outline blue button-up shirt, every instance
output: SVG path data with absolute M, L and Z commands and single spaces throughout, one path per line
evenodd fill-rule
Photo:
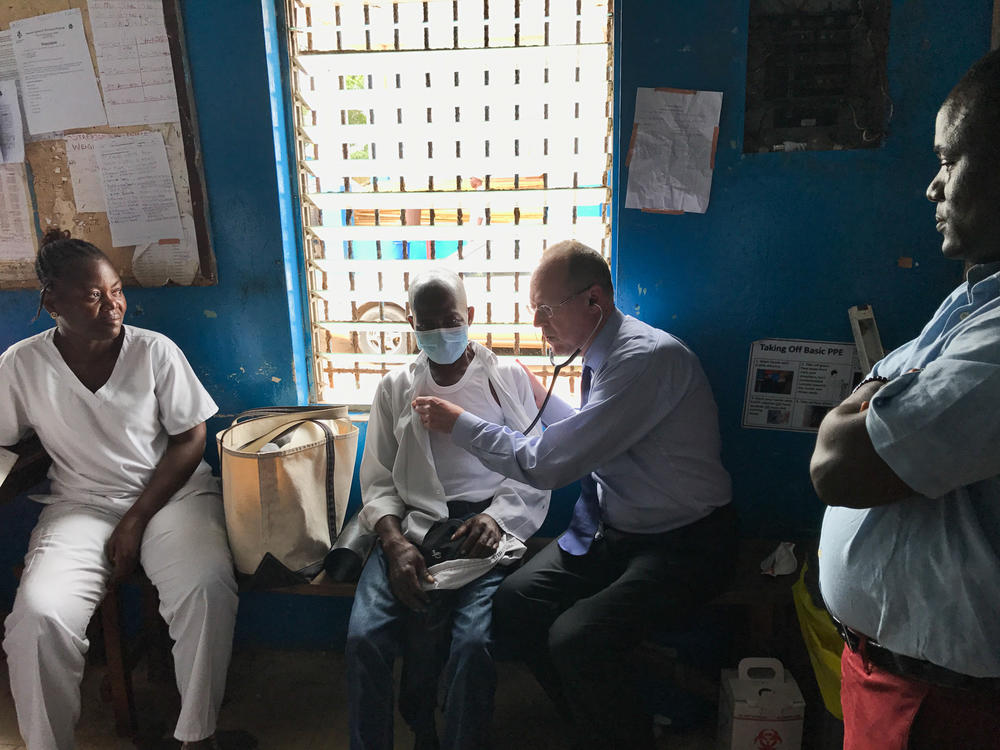
M 454 442 L 479 458 L 489 469 L 542 489 L 561 487 L 591 472 L 596 482 L 605 525 L 630 533 L 659 533 L 688 525 L 730 501 L 730 478 L 721 463 L 717 410 L 708 382 L 696 356 L 677 338 L 614 310 L 588 349 L 583 362 L 594 371 L 588 405 L 578 410 L 553 396 L 543 418 L 548 426 L 541 436 L 528 438 L 505 427 L 489 423 L 467 412 L 460 416 L 451 435 Z
M 1000 676 L 1000 263 L 971 268 L 968 281 L 957 288 L 944 302 L 918 337 L 879 361 L 872 373 L 892 379 L 872 399 L 865 423 L 876 452 L 919 495 L 880 507 L 868 509 L 828 508 L 823 523 L 820 554 L 820 583 L 828 608 L 838 619 L 895 652 L 923 659 L 959 672 L 977 676 Z

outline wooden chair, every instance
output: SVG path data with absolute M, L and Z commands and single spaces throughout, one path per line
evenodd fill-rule
M 102 695 L 111 702 L 115 718 L 116 732 L 121 737 L 133 737 L 138 730 L 132 678 L 132 673 L 143 656 L 147 657 L 149 679 L 161 682 L 172 681 L 171 641 L 165 621 L 160 617 L 158 592 L 140 568 L 123 582 L 109 588 L 95 616 L 100 618 L 107 666 L 107 670 L 102 686 Z M 141 607 L 139 630 L 132 639 L 127 638 L 123 602 L 124 584 L 133 584 L 140 589 Z

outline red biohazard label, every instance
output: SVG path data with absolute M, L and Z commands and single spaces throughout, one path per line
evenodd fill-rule
M 783 741 L 779 733 L 774 728 L 765 728 L 758 733 L 754 740 L 754 747 L 758 750 L 773 750 L 779 746 Z

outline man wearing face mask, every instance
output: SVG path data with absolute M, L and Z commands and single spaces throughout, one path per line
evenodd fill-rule
M 429 429 L 443 433 L 491 470 L 538 488 L 554 488 L 581 479 L 581 493 L 567 531 L 506 580 L 494 598 L 497 636 L 520 650 L 543 686 L 572 724 L 579 747 L 639 750 L 653 748 L 652 720 L 647 702 L 634 681 L 633 648 L 653 630 L 677 628 L 702 603 L 713 597 L 725 584 L 736 537 L 729 476 L 721 464 L 717 412 L 709 384 L 696 356 L 678 339 L 616 310 L 609 266 L 599 253 L 575 241 L 564 241 L 547 249 L 531 280 L 530 296 L 535 326 L 540 327 L 555 355 L 584 354 L 579 410 L 554 397 L 541 414 L 547 428 L 541 436 L 522 434 L 436 395 L 414 399 L 414 411 Z M 542 405 L 546 390 L 534 380 L 536 404 Z
M 482 418 L 520 430 L 527 429 L 534 409 L 532 385 L 517 365 L 500 365 L 494 353 L 467 338 L 474 315 L 459 276 L 441 269 L 418 275 L 409 286 L 410 322 L 422 351 L 415 361 L 384 376 L 372 403 L 360 475 L 363 503 L 361 523 L 378 534 L 380 542 L 366 564 L 359 581 L 350 620 L 346 650 L 351 749 L 393 748 L 393 662 L 399 653 L 405 654 L 399 711 L 415 733 L 417 749 L 439 747 L 434 720 L 437 678 L 444 662 L 447 696 L 444 707 L 444 733 L 439 746 L 456 750 L 487 747 L 496 677 L 492 657 L 492 597 L 510 565 L 524 553 L 523 542 L 539 528 L 546 514 L 550 493 L 494 473 L 442 435 L 428 432 L 412 414 L 412 399 L 428 395 L 449 399 Z

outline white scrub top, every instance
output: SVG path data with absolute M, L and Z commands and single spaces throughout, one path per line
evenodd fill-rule
M 169 437 L 190 430 L 217 412 L 217 406 L 198 379 L 180 349 L 168 338 L 156 332 L 124 325 L 124 341 L 116 364 L 108 381 L 95 393 L 84 386 L 64 361 L 54 342 L 54 328 L 11 345 L 0 357 L 0 445 L 13 445 L 32 428 L 53 460 L 49 473 L 50 495 L 35 498 L 49 503 L 67 500 L 92 503 L 122 512 L 132 505 L 148 483 L 167 446 Z M 219 492 L 219 486 L 203 459 L 177 497 L 197 492 Z

